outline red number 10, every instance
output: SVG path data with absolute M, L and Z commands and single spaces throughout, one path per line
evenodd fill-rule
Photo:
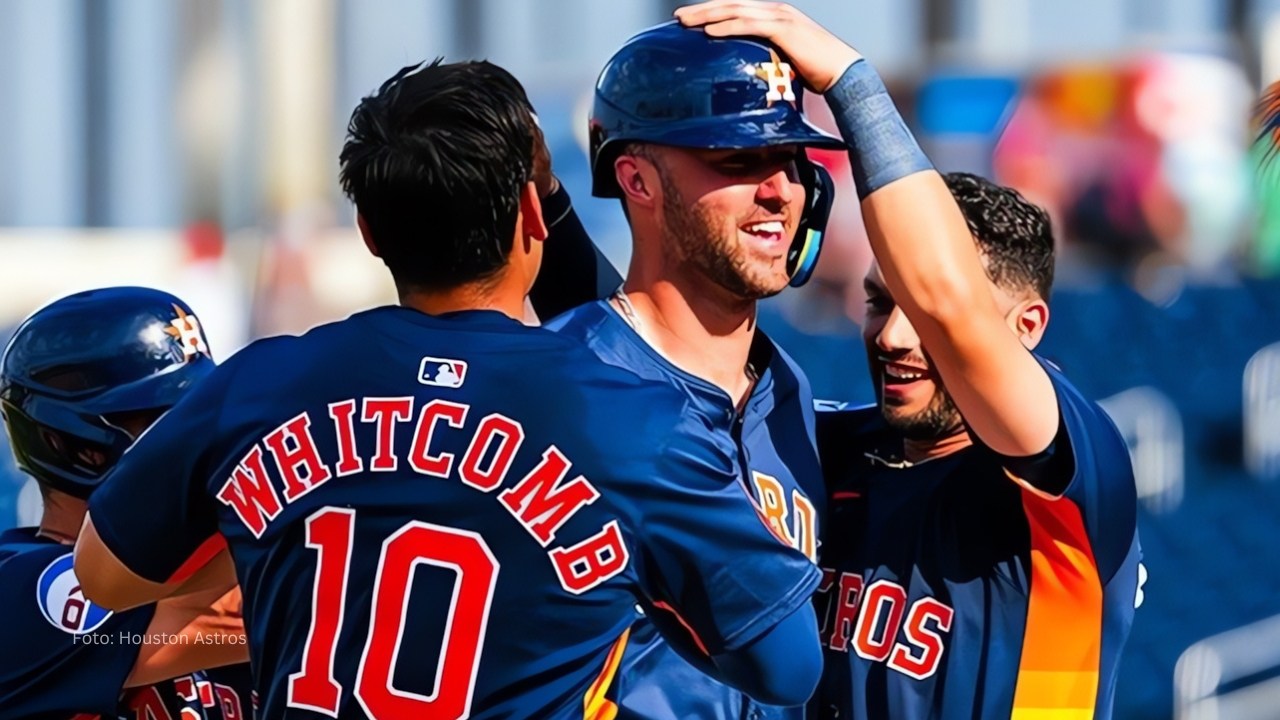
M 354 696 L 368 715 L 376 720 L 411 717 L 433 720 L 461 720 L 469 715 L 479 661 L 499 566 L 483 538 L 476 533 L 412 520 L 383 541 L 374 586 L 369 629 L 355 680 Z M 338 717 L 341 687 L 334 675 L 334 657 L 343 621 L 356 513 L 354 509 L 325 507 L 306 519 L 306 545 L 318 552 L 312 603 L 312 618 L 300 669 L 289 676 L 287 705 Z M 392 688 L 395 661 L 401 644 L 410 587 L 417 564 L 429 564 L 452 571 L 457 575 L 443 643 L 438 656 L 435 686 L 429 696 Z

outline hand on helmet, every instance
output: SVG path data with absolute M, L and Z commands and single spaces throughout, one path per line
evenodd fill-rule
M 770 41 L 789 58 L 795 70 L 810 88 L 821 93 L 829 89 L 851 64 L 862 57 L 856 50 L 792 6 L 782 3 L 741 0 L 712 0 L 676 9 L 675 16 L 685 27 L 701 27 L 707 34 L 715 37 L 738 36 L 754 36 Z

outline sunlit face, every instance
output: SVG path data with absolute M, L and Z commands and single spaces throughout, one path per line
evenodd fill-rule
M 773 295 L 785 288 L 789 280 L 786 270 L 786 255 L 798 226 L 805 199 L 803 186 L 797 180 L 795 161 L 800 150 L 795 146 L 722 150 L 697 150 L 663 147 L 655 163 L 661 176 L 662 200 L 660 215 L 666 252 L 740 299 L 753 300 Z
M 963 430 L 961 415 L 933 367 L 913 326 L 889 294 L 877 264 L 873 263 L 864 283 L 866 294 L 866 316 L 862 331 L 874 387 L 885 419 L 889 425 L 908 439 L 925 441 L 942 439 Z

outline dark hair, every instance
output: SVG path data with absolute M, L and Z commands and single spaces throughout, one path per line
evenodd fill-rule
M 530 102 L 520 83 L 507 71 L 486 61 L 445 64 L 438 60 L 401 69 L 354 109 L 340 157 L 342 187 L 365 221 L 372 241 L 400 288 L 444 289 L 491 277 L 506 265 L 512 242 L 522 187 L 531 179 L 536 126 Z
M 1051 225 L 1047 211 L 1029 202 L 1016 191 L 969 173 L 951 172 L 944 175 L 945 181 L 961 210 L 982 254 L 988 277 L 996 284 L 1012 290 L 1033 289 L 1041 298 L 1048 299 L 1052 287 L 1054 271 L 1054 243 Z

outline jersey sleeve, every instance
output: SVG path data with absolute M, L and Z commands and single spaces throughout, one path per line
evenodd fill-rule
M 693 644 L 706 655 L 717 655 L 744 647 L 809 600 L 821 573 L 803 554 L 773 534 L 738 476 L 736 462 L 687 416 L 665 445 L 657 450 L 653 475 L 638 495 L 632 517 L 637 518 L 635 534 L 639 539 L 639 571 L 648 614 L 668 613 L 690 633 Z
M 68 716 L 83 713 L 114 717 L 122 687 L 133 667 L 155 610 L 151 605 L 115 614 L 84 599 L 75 580 L 70 549 L 55 547 L 5 561 L 0 570 L 0 601 L 7 617 L 0 627 L 0 717 L 33 717 L 59 713 Z
M 1122 436 L 1100 406 L 1084 397 L 1052 364 L 1040 359 L 1054 386 L 1060 413 L 1059 432 L 1049 450 L 1034 458 L 1009 459 L 1004 463 L 1010 474 L 1029 493 L 1028 510 L 1032 519 L 1043 517 L 1042 531 L 1084 535 L 1079 538 L 1060 538 L 1079 544 L 1087 542 L 1101 575 L 1105 579 L 1123 563 L 1133 544 L 1137 523 L 1136 490 L 1130 456 Z M 1075 511 L 1052 508 L 1058 502 L 1067 502 Z
M 150 428 L 129 449 L 90 498 L 89 507 L 94 526 L 106 547 L 135 574 L 154 582 L 168 582 L 187 562 L 218 539 L 216 509 L 205 487 L 210 470 L 206 465 L 225 394 L 227 366 L 222 366 L 205 379 Z

